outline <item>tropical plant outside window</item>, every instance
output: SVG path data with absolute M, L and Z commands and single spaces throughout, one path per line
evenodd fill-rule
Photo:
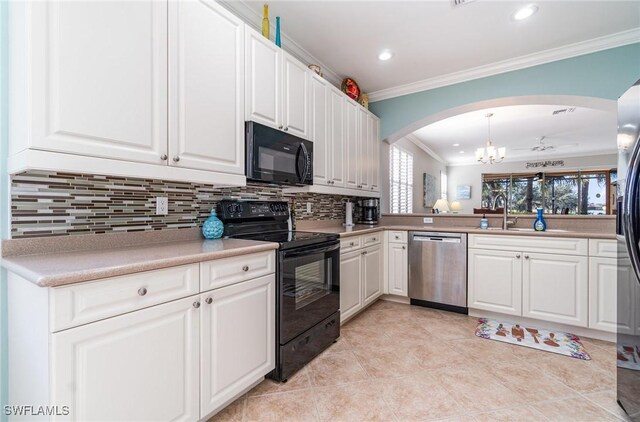
M 537 207 L 542 207 L 547 214 L 561 214 L 604 215 L 613 213 L 612 200 L 612 185 L 617 177 L 617 171 L 613 170 L 592 170 L 527 174 L 482 174 L 482 208 L 489 208 L 497 193 L 504 192 L 508 199 L 508 209 L 510 213 L 517 214 L 535 213 Z M 496 207 L 505 206 L 499 202 Z

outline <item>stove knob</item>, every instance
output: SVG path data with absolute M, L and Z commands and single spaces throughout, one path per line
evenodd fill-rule
M 229 204 L 227 207 L 227 209 L 229 213 L 233 213 L 234 211 L 234 207 L 236 207 L 232 204 Z

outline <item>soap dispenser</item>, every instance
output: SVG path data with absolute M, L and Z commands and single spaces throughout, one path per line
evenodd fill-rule
M 547 228 L 546 222 L 543 216 L 543 208 L 539 207 L 537 209 L 537 217 L 534 223 L 533 227 L 535 231 L 546 231 L 546 226 Z
M 483 214 L 483 216 L 481 220 L 480 221 L 480 229 L 481 229 L 485 230 L 489 228 L 489 224 L 488 219 L 487 219 L 485 214 Z

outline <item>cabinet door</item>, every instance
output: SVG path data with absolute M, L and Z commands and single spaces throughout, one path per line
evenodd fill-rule
M 362 251 L 355 251 L 348 253 L 342 254 L 340 258 L 340 301 L 341 321 L 345 320 L 360 310 L 363 306 L 362 291 Z
M 313 142 L 313 161 L 314 165 L 313 169 L 314 183 L 326 185 L 330 184 L 330 157 L 331 153 L 329 139 L 328 100 L 328 89 L 326 81 L 320 77 L 314 74 L 311 78 L 310 84 L 311 114 L 310 126 L 311 134 L 310 138 Z
M 266 276 L 218 289 L 206 294 L 202 294 L 202 323 L 200 409 L 201 417 L 221 409 L 227 402 L 261 379 L 275 367 L 275 276 L 271 274 Z
M 169 86 L 170 112 L 169 163 L 176 166 L 244 175 L 244 23 L 213 0 L 196 0 L 170 3 Z
M 363 294 L 364 304 L 366 305 L 372 302 L 382 295 L 383 289 L 382 280 L 383 282 L 382 271 L 382 248 L 378 245 L 364 249 L 363 262 Z
M 368 115 L 366 111 L 360 107 L 358 107 L 358 156 L 357 162 L 358 174 L 358 188 L 370 190 L 370 152 L 371 148 L 369 136 L 369 126 Z
M 283 74 L 283 120 L 284 130 L 297 136 L 304 138 L 309 138 L 309 112 L 308 87 L 309 73 L 307 67 L 286 52 L 282 52 L 283 60 L 282 64 Z
M 408 297 L 408 252 L 406 244 L 394 243 L 388 243 L 388 249 L 389 253 L 388 260 L 388 284 L 389 294 L 391 294 Z
M 381 146 L 379 140 L 379 120 L 370 114 L 368 115 L 369 127 L 370 151 L 370 164 L 369 181 L 370 189 L 375 192 L 379 192 L 380 190 L 379 182 L 380 162 L 380 148 Z
M 468 306 L 472 308 L 503 313 L 513 315 L 522 315 L 522 255 L 518 252 L 483 250 L 479 249 L 468 249 Z
M 33 111 L 32 148 L 82 155 L 152 163 L 165 163 L 160 157 L 167 152 L 167 65 L 167 2 L 144 1 L 126 2 L 55 1 L 30 3 L 32 15 L 31 87 Z
M 178 420 L 191 421 L 199 419 L 199 340 L 200 328 L 199 311 L 193 305 L 199 298 L 195 296 L 59 332 L 51 335 L 52 357 L 52 391 L 51 402 L 55 404 L 68 404 L 71 408 L 70 420 L 85 421 L 104 420 L 117 421 L 148 420 Z
M 581 256 L 529 253 L 524 253 L 523 258 L 523 316 L 549 321 L 586 327 L 588 323 L 588 258 Z
M 345 132 L 346 152 L 345 175 L 345 186 L 348 188 L 358 188 L 359 184 L 359 170 L 358 166 L 360 161 L 359 156 L 358 129 L 358 105 L 350 100 L 345 99 Z
M 282 53 L 280 48 L 257 32 L 245 26 L 245 120 L 250 120 L 276 128 L 282 128 L 281 117 L 281 79 Z
M 330 122 L 329 137 L 329 173 L 332 185 L 341 187 L 345 187 L 345 159 L 346 155 L 345 128 L 345 105 L 346 101 L 342 92 L 331 87 L 329 97 L 329 118 Z
M 634 321 L 632 308 L 635 298 L 635 288 L 630 266 L 618 265 L 618 260 L 613 258 L 590 257 L 589 262 L 589 327 L 596 329 L 614 332 L 618 331 L 634 335 Z

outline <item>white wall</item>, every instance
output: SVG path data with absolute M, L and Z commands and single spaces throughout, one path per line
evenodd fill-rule
M 393 144 L 402 148 L 413 155 L 413 213 L 430 213 L 432 209 L 423 207 L 423 174 L 427 173 L 437 178 L 437 183 L 438 197 L 440 197 L 440 172 L 446 172 L 446 165 L 435 159 L 406 138 L 402 138 Z M 382 194 L 381 203 L 383 213 L 389 213 L 389 193 L 390 189 L 389 160 L 390 145 L 383 141 L 381 155 L 381 190 Z
M 580 157 L 558 158 L 565 161 L 565 166 L 536 170 L 526 168 L 525 161 L 500 163 L 491 165 L 487 164 L 476 164 L 464 166 L 450 166 L 447 168 L 448 178 L 448 194 L 449 202 L 456 200 L 456 185 L 471 185 L 471 200 L 459 200 L 463 207 L 461 213 L 473 213 L 473 208 L 481 208 L 481 194 L 482 190 L 481 177 L 482 173 L 521 173 L 525 172 L 534 173 L 538 171 L 543 171 L 550 172 L 555 170 L 559 171 L 585 169 L 607 169 L 616 168 L 617 164 L 617 154 L 610 154 L 608 155 L 603 155 Z M 529 161 L 538 161 L 533 159 Z

